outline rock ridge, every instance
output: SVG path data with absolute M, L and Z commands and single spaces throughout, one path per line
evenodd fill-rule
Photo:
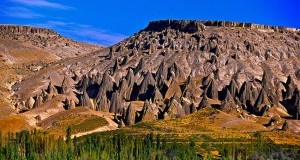
M 37 27 L 28 26 L 12 25 L 0 25 L 0 32 L 2 33 L 6 33 L 23 34 L 39 34 L 54 35 L 58 35 L 58 33 L 50 29 Z
M 295 31 L 299 32 L 300 30 L 295 28 L 277 26 L 265 25 L 258 24 L 252 23 L 237 22 L 227 21 L 213 21 L 209 20 L 205 21 L 199 20 L 160 20 L 158 21 L 154 21 L 150 22 L 146 28 L 145 27 L 144 31 L 157 31 L 159 32 L 166 29 L 172 29 L 177 30 L 183 32 L 194 33 L 199 31 L 203 31 L 206 27 L 212 27 L 210 26 L 219 27 L 234 27 L 255 29 L 262 29 L 273 30 L 276 32 L 291 31 Z

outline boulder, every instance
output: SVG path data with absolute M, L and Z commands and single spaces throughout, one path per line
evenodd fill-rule
M 29 97 L 25 103 L 26 108 L 31 109 L 32 109 L 35 103 L 35 102 L 34 98 L 30 97 L 30 99 Z

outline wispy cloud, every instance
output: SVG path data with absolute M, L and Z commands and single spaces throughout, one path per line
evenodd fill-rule
M 46 21 L 48 22 L 37 24 L 32 24 L 36 26 L 43 27 L 53 29 L 62 34 L 71 38 L 81 41 L 92 43 L 101 44 L 99 45 L 109 46 L 119 42 L 123 40 L 129 36 L 127 36 L 119 33 L 115 33 L 108 30 L 100 29 L 90 25 L 84 24 L 80 24 L 72 22 L 51 21 Z
M 97 42 L 107 46 L 107 45 L 111 45 L 121 41 L 125 39 L 128 36 L 122 35 L 124 34 L 114 33 L 110 32 L 93 28 L 82 28 L 79 30 L 74 30 L 73 33 L 78 36 L 82 37 L 88 40 L 89 39 L 93 41 L 97 41 Z
M 29 9 L 21 7 L 10 7 L 4 8 L 3 6 L 3 8 L 0 12 L 1 13 L 2 13 L 7 16 L 11 17 L 22 18 L 30 18 L 28 19 L 37 18 L 44 17 L 43 15 L 36 13 Z
M 75 9 L 74 7 L 68 6 L 58 3 L 56 3 L 44 0 L 8 0 L 8 1 L 17 3 L 29 6 L 38 7 L 42 7 L 53 8 L 57 9 L 70 10 Z

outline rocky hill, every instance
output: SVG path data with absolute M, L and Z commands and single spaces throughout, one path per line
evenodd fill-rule
M 12 85 L 23 80 L 32 75 L 39 74 L 38 72 L 52 63 L 59 63 L 63 60 L 72 57 L 76 57 L 79 55 L 83 55 L 103 48 L 102 47 L 78 42 L 62 36 L 52 30 L 27 26 L 5 25 L 0 25 L 0 96 L 0 125 L 3 131 L 13 131 L 23 129 L 27 129 L 31 128 L 23 115 L 17 115 L 18 111 L 15 110 L 15 102 L 13 102 L 12 96 L 14 93 L 12 90 Z
M 261 116 L 271 121 L 278 116 L 281 122 L 279 126 L 272 122 L 270 128 L 282 128 L 282 124 L 288 124 L 290 119 L 300 120 L 300 95 L 299 91 L 300 79 L 299 57 L 300 49 L 300 33 L 297 29 L 253 24 L 217 21 L 189 21 L 166 20 L 152 22 L 144 29 L 127 39 L 111 47 L 85 55 L 56 62 L 41 70 L 35 75 L 29 76 L 13 86 L 14 95 L 13 100 L 17 111 L 25 115 L 32 110 L 40 110 L 27 118 L 32 119 L 32 125 L 51 116 L 49 106 L 57 110 L 67 110 L 77 107 L 86 106 L 93 110 L 114 114 L 114 120 L 120 127 L 146 121 L 161 119 L 179 118 L 205 108 L 212 107 L 237 116 L 243 119 L 250 119 L 254 116 Z M 33 118 L 38 114 L 42 115 L 39 119 Z M 53 106 L 53 99 L 59 104 Z M 293 124 L 299 124 L 299 121 L 293 121 Z
M 54 31 L 49 29 L 34 27 L 29 26 L 9 25 L 0 25 L 0 38 L 5 39 L 14 40 L 20 43 L 25 43 L 28 45 L 34 46 L 38 48 L 49 52 L 61 58 L 74 57 L 92 52 L 100 49 L 103 47 L 95 45 L 77 42 L 71 39 L 64 37 L 60 35 Z
M 250 132 L 260 130 L 286 130 L 295 133 L 300 131 L 300 95 L 299 91 L 300 79 L 300 33 L 298 29 L 243 23 L 216 21 L 196 21 L 164 20 L 151 22 L 146 28 L 121 42 L 108 48 L 97 50 L 102 47 L 79 43 L 63 37 L 51 30 L 32 27 L 16 26 L 0 26 L 1 70 L 0 127 L 15 130 L 38 128 L 50 131 L 65 127 L 66 124 L 79 123 L 83 121 L 80 117 L 104 117 L 108 123 L 104 130 L 110 130 L 139 123 L 160 119 L 166 120 L 180 118 L 178 122 L 184 121 L 187 115 L 192 114 L 189 118 L 191 123 L 205 122 L 207 120 L 193 120 L 194 115 L 201 116 L 204 108 L 208 109 L 219 110 L 216 115 L 208 115 L 209 119 L 214 116 L 220 119 L 209 125 L 211 129 L 218 125 L 218 131 L 225 127 L 232 128 L 243 125 L 248 126 L 245 132 Z M 85 128 L 87 134 L 104 128 L 93 128 L 92 132 Z M 72 122 L 75 113 L 79 116 Z

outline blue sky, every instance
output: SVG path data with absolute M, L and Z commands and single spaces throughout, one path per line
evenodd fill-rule
M 300 3 L 295 0 L 223 0 L 208 0 L 204 1 L 200 0 L 191 0 L 187 1 L 179 0 L 150 0 L 116 1 L 87 0 L 85 1 L 79 0 L 0 0 L 0 24 L 15 24 L 39 26 L 53 29 L 63 35 L 79 41 L 100 44 L 108 46 L 114 44 L 146 27 L 149 21 L 164 19 L 179 19 L 220 20 L 226 20 L 242 22 L 250 22 L 262 24 L 285 26 L 300 28 Z

